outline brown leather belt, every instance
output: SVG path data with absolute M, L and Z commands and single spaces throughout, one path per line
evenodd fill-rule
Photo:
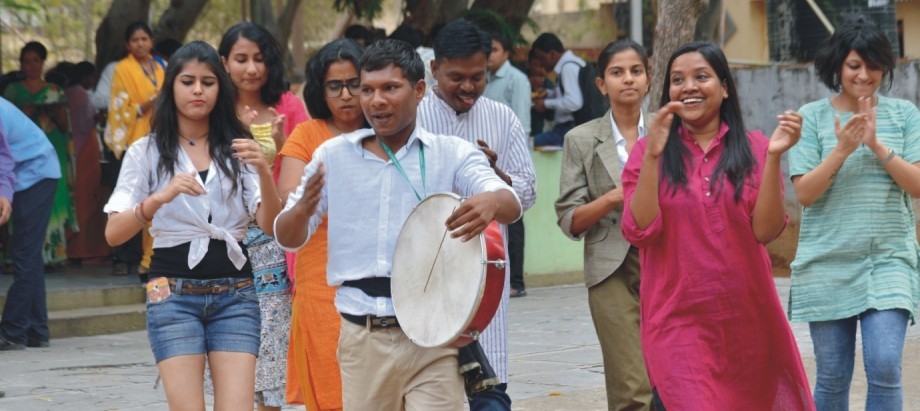
M 237 289 L 251 285 L 255 281 L 251 278 L 239 281 L 229 285 L 225 284 L 221 285 L 216 283 L 209 285 L 200 285 L 184 282 L 182 283 L 181 293 L 192 294 L 204 294 L 202 295 L 219 294 L 225 292 L 232 288 Z M 171 291 L 175 291 L 176 287 L 176 279 L 168 279 Z
M 345 313 L 341 313 L 341 316 L 346 320 L 360 326 L 365 326 L 372 330 L 377 329 L 383 329 L 399 327 L 398 319 L 395 316 L 381 317 L 370 315 L 353 315 Z

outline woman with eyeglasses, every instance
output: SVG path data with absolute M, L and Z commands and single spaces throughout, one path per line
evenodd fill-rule
M 293 127 L 286 120 L 301 122 L 307 118 L 303 104 L 288 89 L 288 85 L 283 76 L 283 65 L 280 46 L 266 29 L 253 23 L 238 23 L 226 31 L 218 48 L 221 59 L 237 90 L 236 113 L 262 147 L 266 162 L 276 170 L 273 174 L 277 179 L 276 155 Z M 255 399 L 259 411 L 278 410 L 285 405 L 285 374 L 291 314 L 291 288 L 284 251 L 278 247 L 271 236 L 265 234 L 253 220 L 243 241 L 251 256 L 254 276 L 261 314 L 260 348 L 256 366 Z
M 310 410 L 342 410 L 341 379 L 336 355 L 340 326 L 340 317 L 334 305 L 335 289 L 326 283 L 327 241 L 327 223 L 322 222 L 308 244 L 297 252 L 294 266 L 295 284 L 288 363 L 287 402 L 293 404 L 303 404 Z M 358 101 L 360 83 L 357 70 L 357 61 L 363 53 L 363 47 L 352 40 L 335 40 L 324 46 L 307 63 L 304 98 L 312 120 L 299 124 L 294 130 L 281 152 L 282 160 L 278 186 L 284 200 L 298 187 L 305 165 L 310 162 L 313 152 L 325 141 L 335 136 L 367 127 L 364 115 Z

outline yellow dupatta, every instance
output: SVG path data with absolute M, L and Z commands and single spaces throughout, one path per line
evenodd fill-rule
M 129 55 L 117 63 L 113 77 L 108 116 L 108 121 L 104 136 L 104 142 L 112 150 L 116 157 L 120 159 L 125 150 L 135 141 L 149 133 L 152 110 L 148 110 L 141 116 L 137 115 L 140 105 L 150 100 L 156 96 L 164 81 L 165 73 L 161 65 L 154 61 L 153 65 L 155 72 L 151 77 L 156 79 L 155 83 L 148 76 L 139 62 L 133 56 Z

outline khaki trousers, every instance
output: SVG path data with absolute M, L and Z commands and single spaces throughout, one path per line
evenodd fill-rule
M 457 348 L 422 348 L 410 341 L 400 328 L 372 330 L 343 319 L 337 354 L 341 372 L 343 392 L 343 410 L 348 411 L 395 411 L 464 410 L 465 395 L 462 378 L 459 372 Z
M 589 288 L 589 304 L 595 328 L 599 339 L 603 357 L 608 407 L 609 411 L 642 410 L 650 410 L 651 393 L 641 348 L 639 325 L 639 293 L 640 275 L 638 249 L 631 247 L 622 265 L 601 283 Z

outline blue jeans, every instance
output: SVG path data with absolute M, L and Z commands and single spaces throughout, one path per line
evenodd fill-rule
M 3 336 L 12 343 L 26 344 L 28 340 L 47 341 L 51 338 L 48 327 L 43 257 L 42 253 L 58 179 L 43 179 L 28 188 L 14 193 L 11 221 L 13 225 L 11 256 L 13 267 L 13 282 L 8 291 L 0 326 Z
M 229 278 L 204 280 L 177 278 L 175 287 L 170 287 L 169 294 L 158 301 L 151 301 L 148 290 L 147 315 L 147 328 L 148 336 L 156 362 L 180 355 L 204 354 L 212 351 L 245 352 L 257 356 L 260 344 L 261 313 L 255 287 L 251 284 L 240 288 L 232 286 L 241 278 Z M 229 289 L 217 294 L 194 294 L 182 292 L 182 286 L 189 283 L 198 286 L 229 286 Z M 155 284 L 158 278 L 151 278 L 150 284 Z
M 821 411 L 848 410 L 850 386 L 854 368 L 856 330 L 857 322 L 861 322 L 864 365 L 868 386 L 868 392 L 865 409 L 869 411 L 878 410 L 901 410 L 903 405 L 901 375 L 902 354 L 909 314 L 906 310 L 895 309 L 893 310 L 869 310 L 853 317 L 838 320 L 814 322 L 809 323 L 816 358 L 817 372 L 814 397 L 817 409 Z
M 535 147 L 546 146 L 562 146 L 563 144 L 565 134 L 572 129 L 576 124 L 572 121 L 554 125 L 552 130 L 543 132 L 535 136 L 534 145 Z
M 470 411 L 511 411 L 511 398 L 506 394 L 507 384 L 503 383 L 484 391 L 474 394 L 469 402 L 470 407 Z

